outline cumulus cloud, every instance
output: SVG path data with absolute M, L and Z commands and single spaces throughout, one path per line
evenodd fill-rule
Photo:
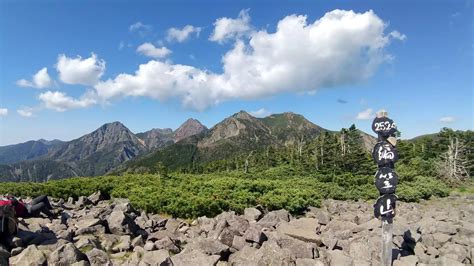
M 25 79 L 17 80 L 16 84 L 21 87 L 28 87 L 37 88 L 39 89 L 51 87 L 52 83 L 52 80 L 49 75 L 46 67 L 45 67 L 41 69 L 35 74 L 34 74 L 31 81 Z
M 392 57 L 384 52 L 392 38 L 384 32 L 386 25 L 373 11 L 358 13 L 351 11 L 333 10 L 312 23 L 308 23 L 306 16 L 290 15 L 279 21 L 275 33 L 262 30 L 250 33 L 248 42 L 237 38 L 233 47 L 222 57 L 223 73 L 215 73 L 191 66 L 153 60 L 140 65 L 134 74 L 123 73 L 110 80 L 102 81 L 94 86 L 99 97 L 106 100 L 111 98 L 131 96 L 143 96 L 163 100 L 174 97 L 180 98 L 185 107 L 202 110 L 226 100 L 237 99 L 256 99 L 273 95 L 283 92 L 315 92 L 321 88 L 331 88 L 363 81 L 371 77 L 380 64 L 388 61 Z M 220 18 L 216 23 L 216 29 L 213 35 L 215 41 L 227 39 L 229 35 L 241 31 L 222 26 L 233 24 L 233 20 L 223 23 Z M 238 17 L 243 21 L 250 21 L 246 10 Z
M 137 48 L 137 52 L 149 57 L 156 58 L 163 58 L 169 55 L 172 51 L 165 47 L 164 46 L 159 48 L 156 47 L 152 44 L 147 42 L 148 43 L 144 43 Z
M 197 36 L 199 36 L 201 29 L 200 27 L 195 27 L 191 25 L 187 25 L 181 29 L 176 28 L 172 28 L 168 29 L 167 34 L 167 39 L 168 41 L 172 41 L 183 42 L 189 38 L 193 33 Z
M 260 108 L 262 109 L 257 109 L 259 110 L 249 112 L 252 116 L 257 117 L 265 117 L 271 114 L 270 113 L 270 112 L 264 108 Z
M 452 123 L 456 121 L 456 118 L 452 116 L 448 116 L 440 118 L 440 122 L 445 123 Z
M 45 108 L 55 110 L 61 112 L 71 109 L 82 108 L 88 107 L 97 103 L 93 93 L 91 92 L 87 93 L 79 99 L 75 99 L 69 96 L 62 92 L 56 91 L 52 92 L 51 90 L 46 92 L 39 95 L 39 99 L 43 102 Z
M 374 115 L 373 109 L 369 108 L 367 109 L 362 111 L 357 114 L 356 119 L 359 120 L 368 120 L 374 118 L 375 114 Z
M 7 116 L 8 114 L 8 109 L 6 108 L 0 108 L 0 117 L 3 116 Z
M 17 112 L 20 116 L 26 117 L 28 118 L 33 117 L 34 112 L 33 114 L 34 109 L 30 107 L 24 107 L 26 108 L 18 109 Z
M 217 42 L 222 43 L 230 39 L 238 38 L 250 32 L 252 28 L 250 24 L 250 17 L 248 13 L 248 9 L 244 10 L 241 10 L 238 16 L 238 18 L 234 19 L 225 17 L 217 19 L 214 23 L 214 30 L 209 39 L 209 40 Z
M 71 84 L 92 85 L 96 84 L 104 73 L 105 72 L 106 64 L 104 60 L 98 58 L 96 54 L 92 53 L 90 57 L 83 59 L 80 55 L 75 58 L 70 58 L 63 54 L 59 55 L 58 60 L 56 66 L 61 81 L 67 84 Z
M 395 30 L 395 31 L 390 32 L 390 34 L 389 34 L 392 38 L 397 39 L 402 41 L 406 40 L 407 36 L 406 35 L 399 32 Z

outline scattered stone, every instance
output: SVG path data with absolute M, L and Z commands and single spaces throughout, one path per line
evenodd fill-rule
M 147 251 L 144 253 L 140 264 L 151 265 L 157 265 L 161 266 L 172 265 L 171 260 L 169 254 L 169 252 L 165 250 L 157 250 L 153 251 Z
M 106 252 L 102 250 L 95 248 L 93 248 L 93 249 L 87 252 L 86 255 L 88 259 L 88 260 L 91 264 L 92 265 L 111 265 L 111 262 Z
M 20 266 L 27 265 L 31 266 L 42 265 L 46 263 L 46 258 L 44 254 L 38 249 L 36 245 L 31 245 L 26 248 L 19 254 L 10 258 L 9 261 L 10 265 Z
M 216 265 L 219 260 L 221 257 L 218 255 L 209 255 L 205 254 L 198 250 L 194 250 L 187 252 L 183 252 L 172 257 L 171 256 L 172 265 L 179 266 L 194 265 L 199 266 Z
M 256 208 L 245 208 L 244 211 L 244 217 L 249 221 L 258 221 L 262 216 L 262 212 Z

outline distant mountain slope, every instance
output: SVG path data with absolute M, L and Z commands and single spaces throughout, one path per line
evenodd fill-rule
M 138 133 L 136 136 L 142 140 L 144 141 L 145 145 L 148 149 L 153 149 L 162 148 L 171 144 L 174 143 L 173 137 L 173 133 L 172 129 L 168 128 L 164 128 L 166 129 L 153 129 L 142 133 Z
M 145 143 L 122 124 L 118 122 L 114 122 L 102 126 L 93 132 L 71 141 L 61 143 L 56 145 L 45 154 L 35 160 L 18 162 L 7 167 L 1 167 L 0 176 L 2 180 L 8 180 L 12 179 L 24 181 L 41 181 L 52 179 L 63 178 L 73 176 L 88 176 L 103 175 L 120 164 L 137 156 L 146 150 Z
M 0 164 L 9 164 L 21 161 L 30 160 L 38 158 L 46 154 L 53 148 L 57 145 L 61 144 L 62 142 L 57 140 L 51 141 L 42 140 L 30 141 L 23 143 L 12 145 L 4 146 L 0 147 Z
M 300 115 L 292 113 L 275 114 L 265 118 L 256 118 L 244 111 L 240 111 L 218 123 L 208 131 L 204 132 L 155 152 L 143 158 L 138 158 L 129 162 L 121 167 L 121 170 L 132 169 L 136 169 L 140 167 L 153 167 L 159 162 L 170 168 L 186 167 L 195 164 L 200 164 L 222 159 L 230 158 L 240 154 L 244 154 L 270 146 L 282 147 L 295 142 L 300 139 L 307 140 L 312 139 L 316 137 L 327 130 L 312 123 Z
M 174 142 L 178 142 L 181 140 L 191 136 L 199 134 L 208 130 L 208 129 L 197 120 L 191 118 L 184 122 L 179 128 L 174 131 L 173 136 Z

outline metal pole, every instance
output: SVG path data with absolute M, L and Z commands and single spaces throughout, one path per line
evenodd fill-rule
M 382 219 L 382 244 L 381 265 L 384 266 L 391 266 L 392 264 L 392 244 L 393 230 L 393 226 L 392 219 Z

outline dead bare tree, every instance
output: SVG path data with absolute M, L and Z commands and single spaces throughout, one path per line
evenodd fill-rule
M 440 160 L 437 164 L 437 170 L 440 176 L 450 182 L 456 183 L 465 179 L 469 176 L 468 171 L 467 172 L 469 162 L 466 156 L 466 149 L 465 144 L 456 137 L 454 139 L 450 137 L 449 141 L 448 150 L 442 154 Z

